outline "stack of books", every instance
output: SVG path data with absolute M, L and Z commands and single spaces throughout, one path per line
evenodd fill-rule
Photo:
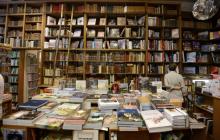
M 48 103 L 48 100 L 30 100 L 24 103 L 19 105 L 19 109 L 33 110 L 38 108 Z
M 35 126 L 39 128 L 56 129 L 60 129 L 62 124 L 63 124 L 63 120 L 62 119 L 50 117 L 46 115 L 43 116 L 35 122 L 34 123 Z
M 72 130 L 82 130 L 83 126 L 86 122 L 86 120 L 87 120 L 90 113 L 90 110 L 79 110 L 75 111 L 72 115 L 65 119 L 63 125 L 63 129 Z
M 119 110 L 117 114 L 118 114 L 118 123 L 117 123 L 119 128 L 121 129 L 122 128 L 128 128 L 130 127 L 135 128 L 142 127 L 143 125 L 143 121 L 140 114 L 137 109 L 122 109 L 120 110 Z
M 96 111 L 92 112 L 91 112 L 89 117 L 86 123 L 83 127 L 85 129 L 101 129 L 102 127 L 103 122 L 104 118 L 104 114 Z
M 172 124 L 164 117 L 162 113 L 157 110 L 147 110 L 145 111 L 141 111 L 141 115 L 146 125 L 149 132 L 152 133 L 162 132 L 171 131 L 172 129 Z
M 56 118 L 65 119 L 72 115 L 72 114 L 80 108 L 80 104 L 66 103 L 64 103 L 56 107 L 55 108 L 53 111 L 48 114 L 48 116 Z
M 111 110 L 118 109 L 120 104 L 119 103 L 117 100 L 118 99 L 98 99 L 98 106 L 100 110 Z
M 189 121 L 189 127 L 192 129 L 201 129 L 205 128 L 205 124 L 202 122 L 197 121 L 195 118 L 191 118 L 190 116 Z
M 80 92 L 76 92 L 71 96 L 73 97 L 70 97 L 71 102 L 80 103 L 81 103 L 87 98 L 88 94 L 86 93 Z
M 16 112 L 8 116 L 4 119 L 3 120 L 3 124 L 6 125 L 12 125 L 27 126 L 33 126 L 33 123 L 41 117 L 44 113 L 36 111 L 37 112 L 31 111 L 20 111 Z
M 164 109 L 164 114 L 168 120 L 172 123 L 174 129 L 175 128 L 185 128 L 189 127 L 189 118 L 187 113 L 182 110 L 178 108 L 174 109 Z

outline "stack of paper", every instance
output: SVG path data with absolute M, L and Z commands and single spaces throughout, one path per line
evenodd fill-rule
M 157 110 L 147 110 L 145 111 L 141 111 L 142 118 L 143 118 L 145 123 L 147 127 L 149 132 L 151 133 L 162 132 L 171 131 L 172 129 L 172 124 L 164 117 L 162 113 Z

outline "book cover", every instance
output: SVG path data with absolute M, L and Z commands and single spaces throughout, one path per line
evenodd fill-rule
M 76 80 L 76 89 L 82 90 L 86 89 L 86 80 Z
M 89 18 L 88 21 L 88 25 L 96 25 L 96 18 Z
M 106 25 L 106 18 L 100 18 L 99 23 L 99 25 Z
M 77 20 L 77 25 L 84 25 L 84 17 L 78 17 Z
M 109 85 L 107 84 L 109 84 L 108 81 L 109 80 L 100 80 L 99 78 L 98 83 L 98 89 L 101 89 L 108 90 Z
M 117 17 L 117 25 L 120 25 L 118 26 L 122 25 L 126 25 L 126 18 L 124 17 Z
M 36 109 L 48 103 L 48 100 L 31 100 L 29 101 L 28 101 L 24 103 L 19 105 L 19 108 L 22 109 Z

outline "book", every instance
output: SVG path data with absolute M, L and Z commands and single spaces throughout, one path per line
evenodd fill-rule
M 50 117 L 46 115 L 43 116 L 35 122 L 34 123 L 35 126 L 41 128 L 56 129 L 62 128 L 61 127 L 62 123 L 63 125 L 63 121 L 62 119 Z
M 146 125 L 149 132 L 150 133 L 164 132 L 171 131 L 172 129 L 172 124 L 165 118 L 164 117 L 162 113 L 161 113 L 157 110 L 148 110 L 146 111 L 141 111 L 141 115 Z
M 70 97 L 70 100 L 73 102 L 77 103 L 81 103 L 85 100 L 88 95 L 87 93 L 79 92 L 73 92 L 75 93 L 71 96 L 73 97 Z
M 171 37 L 174 38 L 179 38 L 179 29 L 177 27 L 176 29 L 172 29 L 171 32 Z
M 78 17 L 77 20 L 77 25 L 84 25 L 84 17 Z
M 22 109 L 28 109 L 33 110 L 38 108 L 48 103 L 48 100 L 30 100 L 24 103 L 19 105 L 19 108 Z
M 119 109 L 119 105 L 120 105 L 118 101 L 115 99 L 98 99 L 98 106 L 100 110 L 108 110 Z
M 44 105 L 37 109 L 37 111 L 41 111 L 47 113 L 51 112 L 53 108 L 54 108 L 59 104 L 56 102 L 48 102 L 48 103 Z
M 90 110 L 78 110 L 76 111 L 72 114 L 72 115 L 65 119 L 63 125 L 63 129 L 72 130 L 82 130 L 84 124 L 85 124 L 88 117 L 90 113 Z
M 87 89 L 86 88 L 86 80 L 76 80 L 76 89 L 83 90 Z
M 117 113 L 118 117 L 118 126 L 121 127 L 130 127 L 128 126 L 135 127 L 142 127 L 143 123 L 143 121 L 140 114 L 137 109 L 120 109 L 120 111 L 119 109 Z
M 96 25 L 96 18 L 89 18 L 88 21 L 88 25 Z
M 126 18 L 124 17 L 117 17 L 117 25 L 120 25 L 118 26 L 122 25 L 126 25 Z
M 106 18 L 100 18 L 99 23 L 99 25 L 106 25 Z
M 83 127 L 85 129 L 101 129 L 102 128 L 102 124 L 104 119 L 104 114 L 100 112 L 96 111 L 92 112 L 91 112 L 88 119 L 86 123 Z
M 81 35 L 81 29 L 75 29 L 73 35 L 73 37 L 80 37 Z
M 77 110 L 80 108 L 80 104 L 66 103 L 64 103 L 56 107 L 55 108 L 53 111 L 48 114 L 48 116 L 56 118 L 63 119 L 67 118 L 71 115 Z
M 99 78 L 98 83 L 98 89 L 108 90 L 109 85 L 107 84 L 109 84 L 108 81 L 109 80 L 100 80 Z
M 36 111 L 35 112 L 33 111 L 20 111 L 16 112 L 12 114 L 9 115 L 3 119 L 3 124 L 6 125 L 13 125 L 28 126 L 33 126 L 33 123 L 41 117 L 44 113 Z

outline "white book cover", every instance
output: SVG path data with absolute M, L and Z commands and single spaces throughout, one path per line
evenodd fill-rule
M 81 17 L 77 18 L 77 25 L 83 25 L 84 23 L 84 17 Z
M 108 80 L 100 80 L 99 78 L 98 83 L 98 89 L 108 90 L 108 83 L 109 85 Z
M 73 37 L 80 37 L 81 35 L 81 29 L 75 29 L 73 35 Z
M 76 89 L 81 90 L 85 90 L 86 88 L 86 80 L 76 80 Z
M 148 129 L 150 133 L 159 132 L 171 131 L 172 129 L 172 124 L 164 117 L 162 113 L 161 113 L 157 110 L 148 110 L 144 111 L 141 111 L 142 118 L 143 118 Z
M 164 113 L 169 120 L 181 119 L 185 119 L 185 115 L 176 109 L 164 109 Z
M 96 25 L 96 18 L 89 18 L 88 21 L 88 25 Z
M 48 16 L 47 17 L 47 25 L 56 25 L 56 19 L 52 17 Z

